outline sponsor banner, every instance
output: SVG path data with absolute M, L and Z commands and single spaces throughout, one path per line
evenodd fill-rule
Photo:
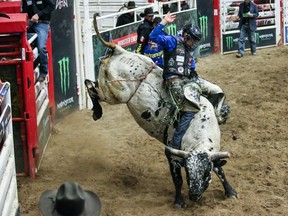
M 78 109 L 77 80 L 76 73 L 77 75 L 76 66 L 75 46 L 74 29 L 74 12 L 73 14 L 74 7 L 73 0 L 66 0 L 64 1 L 56 1 L 56 9 L 53 13 L 51 23 L 52 37 L 53 59 L 54 84 L 55 94 L 56 114 L 55 118 L 56 122 L 60 120 L 65 116 Z
M 256 31 L 256 39 L 257 47 L 261 47 L 266 46 L 276 45 L 276 30 L 274 27 L 273 29 L 269 29 L 259 30 Z M 227 34 L 223 35 L 223 42 L 222 40 L 223 46 L 223 52 L 227 52 L 234 51 L 238 50 L 238 41 L 239 33 L 235 33 L 231 34 Z M 248 38 L 246 38 L 246 48 L 249 48 L 250 46 L 249 41 L 248 43 Z
M 197 18 L 197 14 L 195 9 L 189 9 L 177 14 L 176 13 L 176 18 L 174 22 L 165 26 L 164 31 L 168 34 L 176 36 L 179 34 L 181 34 L 181 30 L 184 25 L 187 24 L 193 23 L 198 25 Z
M 131 34 L 130 34 L 126 36 L 118 38 L 114 40 L 112 40 L 112 43 L 116 44 L 122 47 L 123 48 L 128 47 L 126 46 L 130 46 L 134 44 L 135 44 L 135 41 L 137 44 L 137 34 L 136 32 Z
M 137 22 L 123 27 L 119 27 L 110 31 L 105 32 L 101 33 L 101 35 L 105 41 L 109 41 L 119 45 L 121 46 L 128 51 L 134 52 L 135 49 L 137 44 L 137 29 L 139 25 L 142 22 Z M 99 67 L 101 62 L 101 58 L 105 57 L 107 52 L 109 51 L 100 41 L 96 35 L 92 35 L 93 45 L 93 49 L 95 70 L 95 79 L 97 79 L 98 75 Z
M 137 45 L 137 29 L 141 22 L 137 22 L 126 26 L 116 28 L 106 32 L 101 33 L 101 35 L 105 41 L 109 41 L 119 45 L 128 51 L 134 52 Z M 197 12 L 194 8 L 189 10 L 186 10 L 177 14 L 177 19 L 172 23 L 166 26 L 164 30 L 167 34 L 176 35 L 180 33 L 182 28 L 184 24 L 189 23 L 197 23 Z M 103 46 L 99 40 L 96 35 L 93 35 L 93 48 L 94 52 L 95 72 L 95 80 L 98 76 L 99 67 L 102 58 L 106 56 L 107 52 L 110 50 Z M 209 30 L 205 30 L 209 24 L 204 23 L 206 22 L 205 20 L 202 27 L 207 33 L 211 34 L 214 32 Z M 196 56 L 199 56 L 198 48 L 195 52 Z M 208 18 L 207 20 L 208 23 Z
M 202 32 L 202 39 L 199 48 L 200 56 L 206 56 L 209 54 L 213 54 L 214 52 L 214 20 L 213 7 L 210 5 L 213 5 L 213 0 L 204 0 L 206 1 L 201 0 L 197 0 L 197 8 L 198 24 Z

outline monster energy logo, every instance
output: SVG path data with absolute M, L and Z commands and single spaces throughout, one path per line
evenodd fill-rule
M 175 35 L 173 36 L 177 35 L 177 33 L 176 24 L 171 24 L 167 26 L 167 33 L 171 35 Z
M 200 22 L 200 28 L 202 32 L 203 39 L 205 40 L 208 36 L 208 16 L 202 16 L 199 18 Z
M 231 36 L 227 36 L 226 39 L 226 46 L 229 51 L 233 46 L 233 37 Z
M 260 40 L 259 33 L 255 33 L 256 40 L 256 44 L 259 44 Z
M 65 96 L 70 86 L 70 79 L 69 62 L 69 57 L 64 57 L 58 61 L 59 67 L 61 87 L 61 91 Z

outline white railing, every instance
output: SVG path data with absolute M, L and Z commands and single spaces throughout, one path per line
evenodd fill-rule
M 7 216 L 14 216 L 17 214 L 19 207 L 17 188 L 16 173 L 15 163 L 14 146 L 13 134 L 12 123 L 12 112 L 10 90 L 10 84 L 6 82 L 7 83 L 0 83 L 0 102 L 1 106 L 0 111 L 1 111 L 0 122 L 0 215 Z

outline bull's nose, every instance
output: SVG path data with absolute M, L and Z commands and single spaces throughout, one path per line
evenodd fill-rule
M 192 201 L 197 202 L 201 200 L 202 196 L 202 194 L 194 194 L 192 195 L 193 194 L 189 195 L 189 199 Z

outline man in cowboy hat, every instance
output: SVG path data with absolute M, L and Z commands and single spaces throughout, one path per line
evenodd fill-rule
M 150 40 L 149 40 L 147 44 L 144 49 L 144 55 L 151 58 L 159 67 L 163 68 L 163 63 L 164 65 L 163 58 L 163 46 L 154 42 Z M 153 29 L 163 20 L 159 17 L 154 17 L 153 22 Z M 163 31 L 160 33 L 165 34 L 167 34 Z
M 133 12 L 126 13 L 119 16 L 117 20 L 116 27 L 119 26 L 134 22 L 135 21 L 134 19 L 134 15 L 135 11 L 131 11 Z M 135 2 L 133 1 L 129 1 L 127 5 L 127 8 L 128 10 L 136 8 Z M 136 15 L 137 21 L 141 20 L 141 17 L 138 15 Z
M 140 16 L 143 17 L 144 17 L 144 19 L 137 29 L 137 46 L 135 52 L 139 54 L 144 54 L 144 49 L 147 44 L 149 39 L 149 35 L 151 32 L 153 28 L 153 20 L 154 14 L 158 14 L 155 12 L 154 12 L 152 8 L 145 8 L 144 13 L 141 13 Z
M 81 215 L 90 216 L 96 216 L 100 215 L 101 203 L 97 195 L 91 191 L 83 190 L 78 183 L 70 182 L 65 182 L 60 186 L 58 190 L 48 190 L 42 193 L 40 197 L 39 203 L 41 212 L 43 216 L 83 216 Z

